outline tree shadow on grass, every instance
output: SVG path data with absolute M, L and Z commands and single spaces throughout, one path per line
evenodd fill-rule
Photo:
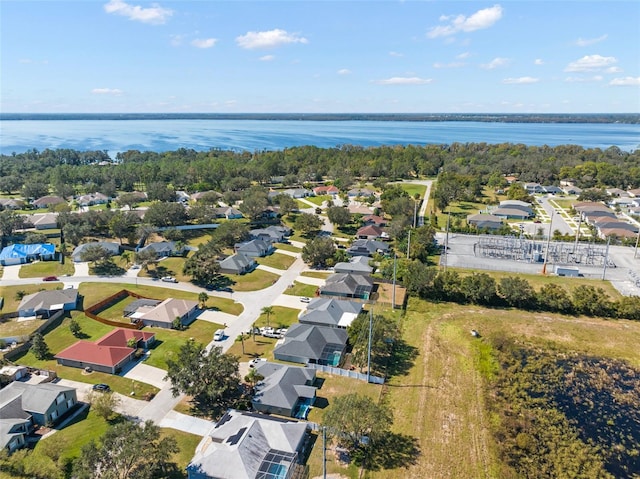
M 419 354 L 419 350 L 402 339 L 398 339 L 395 343 L 387 364 L 387 378 L 402 375 L 406 375 L 413 365 L 415 360 Z
M 98 276 L 121 276 L 126 273 L 125 269 L 117 265 L 111 260 L 96 264 L 93 268 L 93 273 Z
M 417 460 L 421 453 L 418 439 L 409 435 L 399 434 L 389 432 L 379 439 L 369 447 L 365 449 L 359 449 L 353 453 L 352 457 L 355 464 L 372 471 L 395 469 L 402 467 L 406 468 L 417 463 Z

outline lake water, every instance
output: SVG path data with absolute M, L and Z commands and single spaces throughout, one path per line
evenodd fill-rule
M 78 150 L 108 150 L 112 156 L 117 152 L 132 150 L 163 152 L 183 148 L 205 151 L 214 148 L 221 149 L 257 151 L 264 150 L 278 150 L 293 146 L 314 145 L 320 147 L 332 147 L 348 144 L 366 146 L 409 144 L 413 145 L 464 143 L 520 143 L 528 145 L 548 145 L 575 144 L 587 148 L 606 148 L 614 146 L 626 151 L 633 151 L 640 148 L 640 125 L 619 123 L 515 123 L 462 121 L 338 121 L 167 119 L 146 119 L 138 120 L 0 120 L 0 154 L 20 153 L 34 148 L 41 151 L 47 148 L 68 148 Z

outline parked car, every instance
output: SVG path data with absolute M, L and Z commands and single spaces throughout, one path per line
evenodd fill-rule
M 272 334 L 275 332 L 273 328 L 271 327 L 264 327 L 260 328 L 260 334 L 263 336 L 267 336 L 268 334 Z
M 48 276 L 41 279 L 44 281 L 58 281 L 58 278 L 55 276 Z
M 255 358 L 249 361 L 249 366 L 250 368 L 254 368 L 258 366 L 258 365 L 267 361 L 265 358 Z
M 170 276 L 165 276 L 161 278 L 161 281 L 165 282 L 176 283 L 178 282 L 174 277 Z
M 308 297 L 301 297 L 300 300 L 301 302 L 306 303 L 310 303 L 311 299 Z
M 281 328 L 276 330 L 276 333 L 280 335 L 280 337 L 282 337 L 288 332 L 288 328 Z
M 213 338 L 214 341 L 221 341 L 224 339 L 225 335 L 225 330 L 223 329 L 219 329 L 215 331 Z
M 95 384 L 91 387 L 94 391 L 105 392 L 109 392 L 110 390 L 110 386 L 106 384 L 102 383 L 98 383 L 100 384 Z

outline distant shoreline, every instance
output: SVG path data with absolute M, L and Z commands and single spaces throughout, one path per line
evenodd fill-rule
M 589 114 L 482 114 L 467 113 L 453 114 L 441 113 L 437 114 L 401 113 L 288 113 L 130 113 L 0 113 L 0 121 L 10 121 L 85 120 L 89 121 L 112 120 L 255 120 L 278 121 L 363 121 L 426 122 L 482 122 L 505 123 L 611 123 L 640 124 L 640 113 L 618 114 L 595 113 Z

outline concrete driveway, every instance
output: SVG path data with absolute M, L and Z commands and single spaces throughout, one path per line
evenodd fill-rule
M 300 301 L 301 296 L 295 296 L 286 294 L 282 294 L 275 299 L 272 304 L 274 305 L 287 307 L 290 308 L 302 310 L 306 310 L 307 304 Z
M 3 269 L 3 274 L 2 279 L 5 280 L 18 280 L 19 278 L 19 270 L 20 272 L 21 265 L 11 265 L 9 266 L 4 266 Z
M 230 324 L 234 322 L 238 317 L 230 314 L 219 311 L 213 310 L 204 310 L 198 315 L 197 319 L 205 321 L 222 325 L 226 324 Z
M 162 370 L 162 369 L 147 365 L 142 362 L 138 362 L 130 369 L 123 374 L 123 377 L 152 385 L 160 389 L 161 389 L 169 384 L 163 379 L 166 375 L 166 371 Z

